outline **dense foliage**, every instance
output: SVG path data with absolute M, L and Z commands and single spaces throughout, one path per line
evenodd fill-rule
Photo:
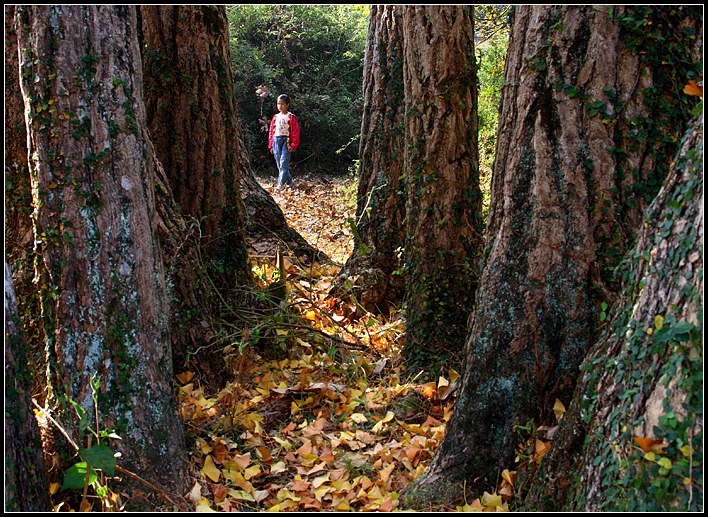
M 480 185 L 483 197 L 483 215 L 486 217 L 490 201 L 490 185 L 495 152 L 501 94 L 503 85 L 506 53 L 508 44 L 508 22 L 493 33 L 487 39 L 480 42 L 476 45 L 478 83 L 479 87 L 478 106 Z
M 363 61 L 368 21 L 368 7 L 351 5 L 264 5 L 239 5 L 227 7 L 230 29 L 232 65 L 235 77 L 235 92 L 239 107 L 239 116 L 252 166 L 257 173 L 275 172 L 275 164 L 267 149 L 267 124 L 276 110 L 276 97 L 283 92 L 292 99 L 290 110 L 298 116 L 302 130 L 302 144 L 293 158 L 294 172 L 303 171 L 336 174 L 346 173 L 358 155 L 358 140 L 361 122 Z M 255 92 L 259 86 L 265 86 L 262 97 Z

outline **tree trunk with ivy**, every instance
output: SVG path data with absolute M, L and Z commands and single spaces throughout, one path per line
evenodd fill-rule
M 514 425 L 534 421 L 536 425 L 552 423 L 555 398 L 566 404 L 571 400 L 580 364 L 596 338 L 601 304 L 613 302 L 611 273 L 640 230 L 643 210 L 662 184 L 682 130 L 687 124 L 690 101 L 668 84 L 682 84 L 701 67 L 691 59 L 692 32 L 684 27 L 696 27 L 696 10 L 624 8 L 577 6 L 517 6 L 513 15 L 500 120 L 484 264 L 466 348 L 466 364 L 456 408 L 446 430 L 446 436 L 428 471 L 409 487 L 410 505 L 432 500 L 453 500 L 466 490 L 478 495 L 492 487 L 503 469 L 513 469 L 518 440 Z M 642 20 L 654 30 L 636 31 L 636 20 Z M 648 52 L 651 42 L 672 41 Z
M 543 459 L 525 501 L 526 508 L 539 511 L 702 511 L 703 477 L 703 363 L 703 252 L 703 116 L 691 125 L 673 168 L 662 189 L 646 213 L 637 244 L 627 255 L 617 272 L 622 279 L 622 295 L 608 312 L 610 316 L 601 336 L 581 368 L 583 373 L 568 411 L 558 426 L 551 450 Z
M 169 310 L 162 255 L 157 238 L 158 217 L 154 191 L 158 164 L 146 128 L 135 6 L 18 6 L 16 22 L 20 61 L 20 81 L 26 114 L 34 211 L 32 217 L 36 239 L 36 285 L 41 301 L 41 320 L 46 338 L 49 404 L 54 415 L 78 446 L 87 447 L 87 437 L 76 419 L 72 401 L 85 410 L 93 430 L 113 429 L 123 438 L 107 444 L 123 453 L 119 464 L 171 493 L 182 494 L 188 489 L 184 438 L 176 406 L 170 343 Z M 126 477 L 116 491 L 135 485 Z M 99 388 L 93 394 L 92 379 Z
M 17 312 L 17 305 L 9 266 L 5 261 L 5 430 L 5 512 L 43 512 L 51 510 L 49 498 L 49 485 L 46 474 L 39 429 L 34 414 L 31 399 L 32 388 L 31 373 L 27 367 L 27 344 L 23 337 Z
M 31 195 L 27 157 L 26 130 L 24 116 L 24 107 L 20 90 L 18 70 L 19 65 L 18 56 L 17 38 L 14 27 L 14 6 L 5 5 L 5 147 L 4 151 L 5 163 L 5 229 L 6 255 L 19 258 L 24 248 L 31 247 L 32 241 L 31 207 L 30 203 Z
M 389 305 L 400 305 L 403 299 L 403 277 L 397 270 L 401 266 L 399 256 L 404 246 L 405 234 L 404 140 L 403 38 L 401 6 L 371 6 L 364 61 L 363 88 L 364 99 L 359 156 L 359 174 L 356 216 L 354 226 L 355 247 L 342 271 L 342 277 L 351 282 L 351 289 L 357 300 L 366 310 L 388 314 Z M 348 285 L 341 281 L 338 289 L 340 294 L 347 293 Z
M 476 79 L 473 34 L 473 6 L 405 6 L 403 10 L 403 58 L 405 109 L 405 165 L 407 188 L 405 253 L 406 335 L 403 353 L 411 374 L 423 368 L 430 376 L 439 373 L 446 365 L 459 367 L 467 330 L 466 323 L 473 303 L 478 274 L 477 258 L 481 242 L 481 197 L 479 189 L 476 100 Z
M 164 168 L 175 200 L 186 218 L 191 218 L 199 224 L 200 244 L 205 265 L 214 275 L 218 287 L 247 284 L 250 275 L 244 232 L 244 208 L 240 197 L 238 147 L 233 141 L 238 135 L 228 41 L 228 24 L 223 6 L 148 6 L 140 6 L 142 53 L 146 110 L 149 131 L 158 157 Z
M 33 256 L 34 236 L 31 218 L 32 208 L 32 196 L 28 163 L 27 144 L 27 134 L 24 115 L 24 104 L 19 81 L 19 61 L 17 39 L 14 20 L 15 6 L 5 6 L 5 147 L 4 151 L 5 163 L 5 257 L 12 272 L 12 278 L 18 305 L 17 310 L 21 328 L 28 346 L 32 345 L 32 349 L 28 349 L 29 365 L 35 365 L 37 357 L 43 355 L 38 345 L 43 339 L 38 333 L 40 329 L 35 325 L 31 325 L 32 314 L 39 314 L 37 297 L 33 295 Z M 37 381 L 33 384 L 42 385 L 42 367 L 30 368 Z

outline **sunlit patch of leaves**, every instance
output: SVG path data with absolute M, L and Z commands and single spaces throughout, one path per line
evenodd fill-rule
M 297 230 L 310 244 L 319 249 L 336 262 L 343 264 L 353 251 L 353 240 L 347 220 L 353 218 L 356 210 L 356 180 L 350 177 L 338 178 L 299 177 L 295 173 L 295 187 L 282 190 L 275 189 L 272 184 L 262 181 L 262 185 L 268 190 L 284 212 L 289 225 Z

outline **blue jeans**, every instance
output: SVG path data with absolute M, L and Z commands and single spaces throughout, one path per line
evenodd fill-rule
M 290 170 L 290 165 L 291 153 L 288 149 L 287 140 L 287 136 L 275 136 L 273 143 L 273 152 L 279 172 L 278 181 L 278 187 L 282 187 L 284 185 L 292 185 L 293 179 Z

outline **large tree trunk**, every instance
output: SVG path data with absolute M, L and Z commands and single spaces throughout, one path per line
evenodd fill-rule
M 568 411 L 555 434 L 552 449 L 543 459 L 526 501 L 528 508 L 543 511 L 702 511 L 703 423 L 702 405 L 703 377 L 702 315 L 703 305 L 703 119 L 701 115 L 690 128 L 671 174 L 647 213 L 637 245 L 627 256 L 620 269 L 623 280 L 623 294 L 609 312 L 613 317 L 582 367 L 583 374 Z M 667 459 L 670 466 L 663 473 L 658 463 Z M 652 439 L 653 443 L 636 443 L 633 438 Z M 643 445 L 655 458 L 646 455 L 637 445 Z
M 579 365 L 595 339 L 600 303 L 611 301 L 608 276 L 636 234 L 646 202 L 664 179 L 681 128 L 686 125 L 685 102 L 663 86 L 671 72 L 686 78 L 686 70 L 697 72 L 688 55 L 688 31 L 682 32 L 680 23 L 657 23 L 671 8 L 657 9 L 653 26 L 657 31 L 679 29 L 670 40 L 686 38 L 673 48 L 675 62 L 664 64 L 654 58 L 661 50 L 638 54 L 659 37 L 650 31 L 635 32 L 636 22 L 624 26 L 609 14 L 607 7 L 571 6 L 518 6 L 513 17 L 492 190 L 485 261 L 466 349 L 466 366 L 458 402 L 440 448 L 429 470 L 407 491 L 417 500 L 451 498 L 461 494 L 463 484 L 477 495 L 492 486 L 502 469 L 512 467 L 517 439 L 513 425 L 533 419 L 538 423 L 549 420 L 556 397 L 567 404 L 573 393 Z M 614 10 L 628 19 L 640 19 L 645 15 L 622 7 Z
M 51 510 L 49 499 L 49 486 L 46 474 L 39 429 L 33 411 L 31 399 L 31 373 L 27 367 L 27 345 L 23 337 L 17 316 L 17 305 L 9 266 L 5 261 L 5 419 L 5 511 L 44 512 Z
M 403 9 L 405 117 L 405 162 L 407 186 L 405 260 L 406 310 L 406 332 L 404 356 L 412 373 L 421 368 L 433 376 L 445 365 L 459 365 L 467 331 L 466 323 L 471 309 L 478 277 L 477 257 L 481 243 L 481 197 L 479 189 L 476 99 L 476 79 L 471 6 L 407 6 Z
M 228 24 L 223 6 L 149 6 L 140 7 L 142 53 L 144 72 L 145 97 L 148 126 L 157 155 L 164 168 L 175 200 L 185 216 L 199 221 L 202 252 L 206 262 L 219 262 L 222 275 L 214 280 L 220 285 L 245 284 L 251 276 L 244 234 L 244 208 L 240 197 L 238 147 L 235 142 L 238 133 L 233 91 L 233 78 L 230 69 Z
M 173 384 L 168 302 L 161 253 L 156 236 L 157 217 L 154 194 L 157 162 L 147 133 L 142 90 L 142 74 L 135 7 L 87 6 L 18 6 L 17 27 L 20 52 L 20 79 L 26 114 L 34 210 L 33 220 L 37 250 L 36 279 L 42 302 L 41 321 L 45 328 L 51 402 L 76 444 L 85 445 L 77 426 L 70 423 L 70 399 L 81 405 L 92 416 L 97 409 L 101 428 L 115 429 L 122 439 L 110 445 L 122 451 L 121 465 L 175 493 L 183 494 L 188 484 L 184 441 Z M 98 408 L 94 408 L 90 381 L 95 374 L 99 378 Z
M 172 195 L 158 195 L 158 204 L 164 226 L 159 238 L 166 251 L 166 267 L 174 290 L 172 298 L 173 354 L 176 368 L 198 369 L 211 387 L 219 389 L 229 378 L 222 349 L 218 345 L 219 324 L 214 317 L 227 312 L 225 303 L 237 308 L 248 301 L 243 288 L 251 283 L 250 269 L 244 225 L 245 213 L 239 186 L 241 174 L 237 141 L 238 133 L 228 41 L 228 26 L 223 6 L 149 6 L 140 6 L 139 15 L 147 123 L 157 156 L 164 169 L 164 188 Z
M 400 305 L 403 299 L 403 275 L 393 273 L 401 266 L 399 257 L 405 243 L 405 207 L 406 201 L 403 184 L 404 162 L 404 107 L 402 10 L 400 6 L 382 6 L 371 6 L 364 65 L 363 86 L 364 99 L 359 156 L 359 175 L 356 216 L 355 249 L 342 270 L 343 277 L 351 281 L 356 299 L 367 310 L 387 314 L 390 305 Z M 337 290 L 344 293 L 344 286 L 340 285 Z

